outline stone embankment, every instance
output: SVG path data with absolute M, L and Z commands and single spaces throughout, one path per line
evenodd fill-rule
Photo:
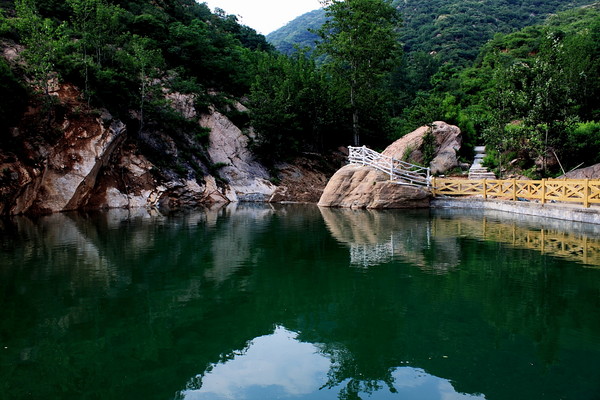
M 480 210 L 491 210 L 504 212 L 512 214 L 517 214 L 577 222 L 582 223 L 600 224 L 600 211 L 596 208 L 585 208 L 580 205 L 556 204 L 542 204 L 530 202 L 525 202 L 502 200 L 494 200 L 478 198 L 436 198 L 431 201 L 431 207 L 436 208 Z

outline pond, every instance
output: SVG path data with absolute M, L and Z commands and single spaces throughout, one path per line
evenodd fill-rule
M 22 217 L 0 220 L 0 399 L 159 399 L 163 400 L 280 399 L 600 399 L 600 226 L 470 211 L 427 210 L 415 211 L 359 211 L 319 208 L 315 206 L 240 204 L 211 210 L 163 215 L 140 210 L 86 214 L 60 214 L 34 218 Z

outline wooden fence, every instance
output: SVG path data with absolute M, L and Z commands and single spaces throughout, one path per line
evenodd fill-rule
M 586 208 L 593 204 L 600 204 L 600 180 L 575 180 L 571 179 L 565 180 L 493 180 L 489 179 L 479 180 L 471 180 L 444 178 L 433 178 L 432 189 L 435 196 L 441 195 L 450 196 L 470 196 L 479 195 L 485 199 L 492 198 L 511 200 L 520 200 L 537 201 L 543 204 L 553 202 L 581 203 Z

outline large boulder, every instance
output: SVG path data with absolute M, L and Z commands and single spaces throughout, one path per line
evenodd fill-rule
M 408 208 L 429 207 L 430 192 L 424 188 L 391 182 L 388 175 L 371 167 L 354 165 L 347 165 L 338 170 L 329 181 L 318 204 L 320 206 L 333 207 L 378 209 L 395 208 Z
M 448 124 L 442 121 L 436 121 L 430 126 L 423 126 L 399 139 L 386 148 L 382 154 L 401 160 L 418 164 L 423 164 L 424 160 L 425 147 L 424 138 L 430 129 L 434 139 L 434 157 L 430 164 L 432 174 L 442 174 L 460 165 L 457 154 L 461 147 L 462 141 L 462 135 L 460 129 L 456 126 Z
M 600 164 L 596 164 L 585 168 L 577 169 L 566 174 L 559 178 L 576 179 L 600 179 Z

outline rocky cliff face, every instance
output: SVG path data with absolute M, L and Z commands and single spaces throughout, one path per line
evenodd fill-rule
M 210 131 L 207 143 L 199 144 L 193 133 L 181 132 L 175 137 L 162 131 L 160 126 L 150 125 L 143 132 L 133 132 L 122 122 L 114 118 L 105 110 L 91 110 L 80 99 L 81 93 L 72 85 L 56 85 L 51 93 L 53 106 L 50 111 L 44 113 L 43 104 L 32 104 L 19 125 L 10 129 L 10 135 L 0 143 L 0 215 L 35 213 L 39 214 L 84 209 L 133 208 L 141 207 L 166 209 L 242 201 L 303 201 L 295 195 L 302 192 L 302 177 L 308 176 L 307 186 L 319 193 L 327 181 L 323 173 L 298 166 L 297 172 L 299 179 L 296 190 L 287 192 L 286 187 L 273 184 L 266 168 L 259 163 L 248 149 L 249 138 L 221 112 L 213 110 L 201 115 L 194 109 L 192 100 L 184 95 L 168 93 L 167 97 L 182 115 Z M 287 182 L 285 174 L 293 165 L 281 165 L 281 182 Z M 242 105 L 237 104 L 238 111 L 245 111 Z M 318 176 L 316 188 L 314 174 Z
M 0 169 L 2 173 L 0 195 L 2 200 L 0 207 L 0 214 L 18 214 L 27 212 L 44 213 L 77 209 L 83 207 L 94 189 L 101 170 L 108 165 L 115 151 L 120 148 L 125 138 L 125 124 L 113 119 L 108 113 L 79 115 L 74 112 L 74 103 L 69 100 L 78 94 L 75 88 L 66 85 L 56 87 L 51 95 L 57 99 L 58 105 L 45 113 L 41 109 L 40 105 L 33 104 L 24 117 L 21 125 L 12 129 L 7 148 L 3 147 L 0 153 Z
M 234 202 L 241 201 L 268 201 L 275 191 L 277 187 L 269 181 L 269 173 L 264 166 L 257 161 L 249 149 L 249 138 L 224 115 L 212 109 L 210 114 L 203 115 L 199 123 L 210 130 L 208 153 L 213 163 L 220 166 L 218 175 L 228 182 L 229 188 L 223 193 L 228 201 Z M 240 104 L 236 104 L 238 111 L 248 111 Z

